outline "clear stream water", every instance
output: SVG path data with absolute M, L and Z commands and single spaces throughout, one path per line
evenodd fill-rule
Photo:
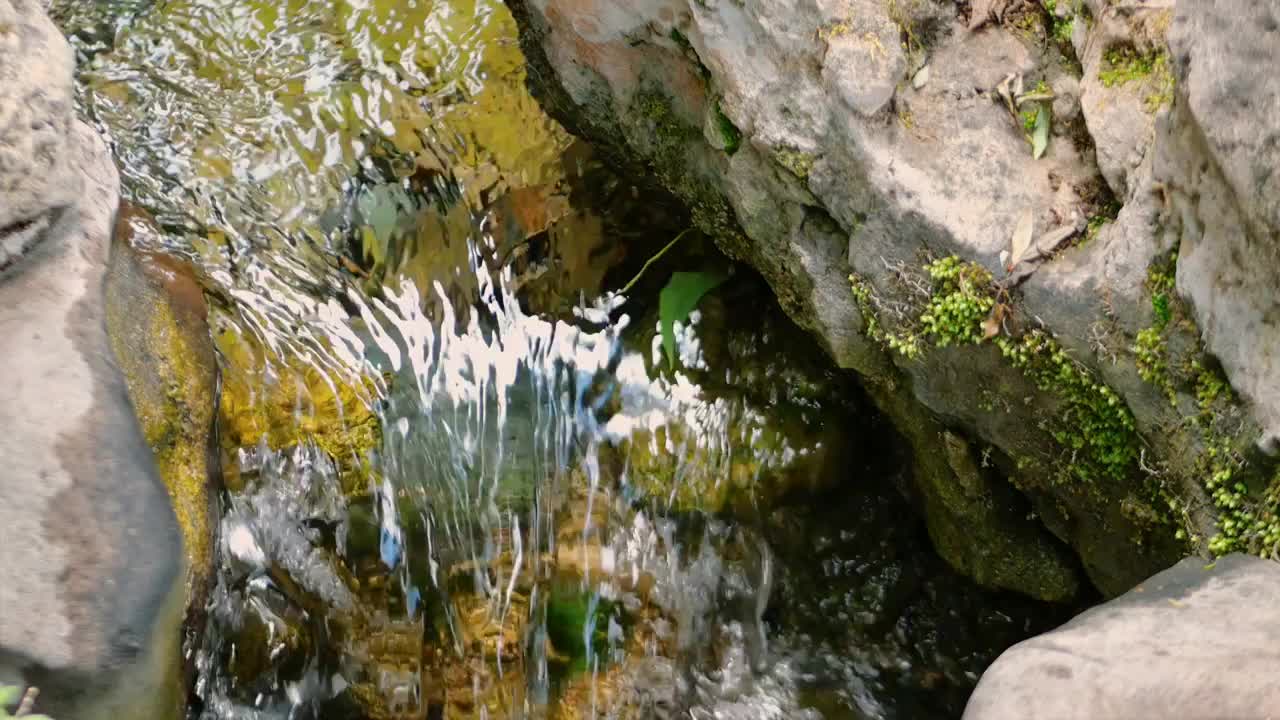
M 1060 619 L 1058 611 L 974 588 L 938 561 L 906 499 L 895 445 L 848 378 L 830 369 L 812 343 L 781 316 L 761 282 L 693 236 L 652 269 L 626 299 L 613 292 L 687 222 L 680 207 L 619 177 L 542 113 L 527 91 L 512 18 L 497 0 L 172 0 L 167 2 L 55 0 L 53 14 L 78 49 L 81 110 L 108 138 L 122 173 L 126 200 L 144 212 L 131 241 L 190 264 L 205 289 L 222 373 L 218 564 L 204 628 L 194 628 L 186 650 L 195 675 L 190 714 L 197 718 L 955 718 L 982 669 L 1006 646 Z M 731 273 L 679 330 L 679 364 L 665 362 L 657 335 L 656 298 L 670 272 L 702 268 Z

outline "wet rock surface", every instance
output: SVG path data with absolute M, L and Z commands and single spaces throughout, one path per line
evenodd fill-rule
M 1130 718 L 1197 717 L 1265 718 L 1280 699 L 1270 677 L 1277 660 L 1277 620 L 1272 599 L 1280 592 L 1280 565 L 1253 557 L 1233 553 L 1210 563 L 1191 557 L 1145 581 L 1118 598 L 1088 610 L 1060 628 L 1017 645 L 1005 652 L 985 673 L 963 715 L 966 720 L 990 720 L 1020 717 L 1084 718 L 1123 717 Z

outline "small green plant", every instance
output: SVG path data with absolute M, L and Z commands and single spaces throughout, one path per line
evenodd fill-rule
M 1075 15 L 1074 11 L 1070 16 L 1064 18 L 1057 15 L 1058 0 L 1042 0 L 1042 4 L 1051 21 L 1051 34 L 1053 39 L 1061 45 L 1069 47 L 1074 29 Z
M 1151 327 L 1142 330 L 1137 334 L 1133 348 L 1137 369 L 1143 380 L 1161 389 L 1169 399 L 1172 404 L 1176 405 L 1176 395 L 1168 372 L 1167 355 L 1167 342 L 1162 332 L 1163 327 Z
M 1021 117 L 1024 130 L 1028 135 L 1034 131 L 1036 123 L 1037 112 L 1035 107 L 1031 107 L 1021 111 L 1020 116 Z
M 1172 297 L 1175 280 L 1177 253 L 1173 252 L 1167 257 L 1153 263 L 1149 269 L 1145 285 L 1151 296 L 1153 319 L 1153 325 L 1138 332 L 1132 349 L 1139 374 L 1144 380 L 1160 389 L 1166 396 L 1172 405 L 1176 406 L 1176 391 L 1169 371 L 1168 354 L 1168 328 L 1173 319 L 1174 311 Z
M 901 332 L 889 332 L 884 330 L 880 323 L 869 283 L 852 273 L 848 278 L 855 301 L 864 320 L 866 335 L 875 341 L 883 343 L 891 350 L 911 360 L 917 359 L 924 351 L 919 335 L 912 330 Z
M 1093 482 L 1101 478 L 1122 481 L 1132 473 L 1137 463 L 1139 442 L 1132 413 L 1118 395 L 1104 383 L 1100 382 L 1083 366 L 1069 357 L 1059 344 L 1045 332 L 1037 329 L 1029 331 L 1016 339 L 999 335 L 995 342 L 1007 360 L 1026 375 L 1041 390 L 1056 395 L 1064 402 L 1061 420 L 1054 425 L 1050 432 L 1062 446 L 1072 453 L 1072 460 L 1066 469 L 1079 480 Z
M 704 296 L 727 280 L 727 276 L 713 272 L 675 272 L 659 295 L 659 319 L 663 346 L 670 366 L 674 368 L 677 362 L 674 328 L 675 323 L 684 323 Z
M 1120 396 L 1069 355 L 1048 333 L 1035 328 L 1016 338 L 997 334 L 993 340 L 1006 360 L 1041 390 L 1061 400 L 1060 417 L 1048 428 L 1053 438 L 1071 455 L 1060 476 L 1090 483 L 1103 479 L 1121 481 L 1136 473 L 1140 443 L 1132 414 Z M 984 325 L 995 307 L 996 289 L 989 272 L 981 266 L 950 255 L 924 266 L 934 285 L 916 326 L 897 334 L 886 332 L 876 319 L 873 297 L 866 283 L 855 276 L 850 277 L 854 297 L 867 321 L 869 337 L 885 342 L 889 348 L 910 359 L 922 353 L 923 338 L 931 339 L 936 347 L 984 342 Z
M 1198 406 L 1203 414 L 1210 412 L 1213 404 L 1221 398 L 1232 399 L 1230 384 L 1219 374 L 1209 370 L 1198 360 L 1192 360 L 1191 369 L 1195 375 L 1195 388 Z
M 1139 80 L 1150 75 L 1154 71 L 1155 59 L 1154 54 L 1142 54 L 1130 45 L 1112 47 L 1104 53 L 1105 67 L 1099 73 L 1099 79 L 1105 87 L 1111 88 Z
M 664 350 L 670 366 L 674 368 L 677 360 L 674 327 L 675 323 L 683 323 L 706 294 L 727 280 L 727 276 L 717 272 L 675 272 L 659 294 L 659 322 Z M 691 231 L 685 229 L 647 260 L 637 273 L 618 293 L 624 295 L 632 289 L 648 269 L 662 257 L 686 235 Z
M 932 337 L 937 347 L 975 343 L 983 339 L 983 324 L 994 306 L 991 275 L 986 269 L 975 263 L 963 262 L 955 256 L 949 256 L 930 263 L 925 268 L 934 284 L 933 293 L 920 319 L 924 332 Z

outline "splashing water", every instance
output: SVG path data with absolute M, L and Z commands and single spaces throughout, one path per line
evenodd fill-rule
M 825 365 L 746 272 L 708 298 L 679 330 L 680 364 L 666 369 L 649 285 L 628 299 L 609 293 L 685 223 L 681 211 L 625 184 L 541 112 L 527 92 L 512 19 L 497 0 L 400 1 L 198 0 L 91 2 L 57 0 L 52 11 L 79 51 L 81 106 L 112 143 L 128 201 L 145 210 L 132 241 L 192 263 L 207 292 L 222 375 L 219 431 L 223 474 L 218 564 L 203 629 L 186 648 L 197 670 L 191 715 L 203 718 L 515 718 L 519 717 L 882 718 L 955 715 L 980 671 L 999 650 L 1053 619 L 1032 620 L 1039 607 L 977 591 L 940 564 L 894 486 L 899 464 L 855 388 Z M 726 262 L 690 249 L 685 262 Z

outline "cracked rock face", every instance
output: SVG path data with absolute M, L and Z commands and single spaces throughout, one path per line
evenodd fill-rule
M 1280 296 L 1275 292 L 1280 259 L 1280 128 L 1275 115 L 1280 106 L 1280 77 L 1264 70 L 1280 53 L 1280 9 L 1270 4 L 1228 0 L 1178 4 L 1168 38 L 1176 69 L 1179 100 L 1159 146 L 1158 175 L 1170 195 L 1173 220 L 1181 234 L 1182 247 L 1178 269 L 1178 287 L 1194 304 L 1207 346 L 1224 365 L 1233 387 L 1249 399 L 1263 428 L 1262 443 L 1271 454 L 1280 449 Z
M 1243 0 L 1134 7 L 1099 1 L 1052 15 L 1033 2 L 985 3 L 981 22 L 932 0 L 512 0 L 540 99 L 563 123 L 646 172 L 690 204 L 696 222 L 731 256 L 759 269 L 795 321 L 812 332 L 840 365 L 855 370 L 917 451 L 917 483 L 935 543 L 946 560 L 983 582 L 1045 598 L 1068 598 L 1083 575 L 1106 594 L 1116 594 L 1202 544 L 1216 531 L 1202 481 L 1209 438 L 1244 449 L 1279 417 L 1270 320 L 1276 262 L 1276 167 L 1275 78 L 1257 69 L 1279 53 L 1263 7 L 1233 10 Z M 990 271 L 1001 313 L 988 341 L 941 344 L 919 324 L 937 290 L 923 266 L 951 255 Z M 1053 338 L 1050 379 L 1019 369 L 993 345 L 1037 332 Z M 1244 401 L 1212 408 L 1195 389 L 1218 359 Z M 1034 158 L 1030 139 L 1040 106 L 1053 117 L 1044 156 Z M 1176 287 L 1153 289 L 1155 269 L 1176 257 Z M 1029 224 L 1029 249 L 1010 272 L 1008 253 Z M 742 136 L 738 143 L 716 136 L 727 123 Z M 935 458 L 945 436 L 951 463 Z
M 38 4 L 29 0 L 0 0 L 0 334 L 6 378 L 0 385 L 0 599 L 0 683 L 39 686 L 42 710 L 60 718 L 163 717 L 179 710 L 180 688 L 174 684 L 181 666 L 178 650 L 183 603 L 181 543 L 169 502 L 135 418 L 108 343 L 102 305 L 108 243 L 118 200 L 118 178 L 104 143 L 74 115 L 71 51 Z

